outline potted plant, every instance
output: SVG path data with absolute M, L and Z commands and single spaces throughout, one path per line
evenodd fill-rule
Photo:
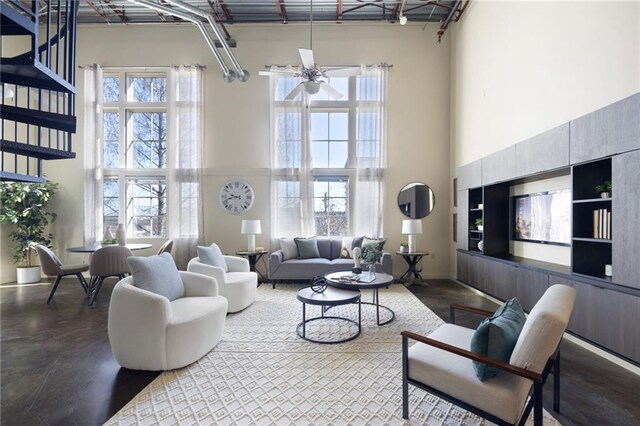
M 483 220 L 482 218 L 478 218 L 476 219 L 475 220 L 475 225 L 478 231 L 483 231 Z
M 9 234 L 14 245 L 14 260 L 17 266 L 17 282 L 20 284 L 40 281 L 40 265 L 32 265 L 32 255 L 36 245 L 40 243 L 49 247 L 53 238 L 52 234 L 45 234 L 45 227 L 56 219 L 56 214 L 49 210 L 48 206 L 59 185 L 51 182 L 41 183 L 0 182 L 0 223 L 14 226 L 16 228 Z
M 609 180 L 607 180 L 602 183 L 595 186 L 596 193 L 598 193 L 601 197 L 602 198 L 609 198 L 611 197 L 612 187 L 612 182 Z
M 400 247 L 399 251 L 402 253 L 404 253 L 408 252 L 408 243 L 406 242 L 402 242 L 401 244 L 400 242 Z

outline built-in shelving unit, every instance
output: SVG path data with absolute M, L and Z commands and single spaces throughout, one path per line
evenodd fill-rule
M 605 279 L 605 265 L 612 263 L 612 197 L 602 198 L 596 190 L 596 186 L 612 180 L 612 168 L 611 157 L 602 160 L 574 166 L 572 174 L 573 216 L 573 225 L 572 258 L 573 272 L 598 278 Z
M 474 251 L 482 252 L 479 246 L 480 242 L 483 241 L 483 231 L 478 230 L 475 223 L 477 219 L 483 219 L 483 192 L 482 188 L 469 189 L 469 212 L 468 216 L 469 224 L 468 228 L 469 230 L 468 236 L 469 242 L 469 250 Z

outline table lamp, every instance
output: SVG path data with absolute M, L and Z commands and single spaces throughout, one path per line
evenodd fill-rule
M 261 234 L 261 224 L 260 220 L 242 220 L 241 230 L 241 234 L 244 234 L 248 236 L 248 252 L 256 252 L 255 239 L 255 234 Z
M 412 220 L 403 220 L 402 229 L 402 234 L 409 234 L 408 241 L 408 248 L 410 253 L 416 252 L 416 234 L 422 234 L 422 224 L 421 220 L 410 219 Z

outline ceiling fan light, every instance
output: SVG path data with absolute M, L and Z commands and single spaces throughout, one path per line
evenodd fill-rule
M 305 92 L 311 95 L 313 95 L 319 92 L 320 88 L 320 84 L 318 82 L 311 80 L 308 81 L 304 83 L 304 88 Z

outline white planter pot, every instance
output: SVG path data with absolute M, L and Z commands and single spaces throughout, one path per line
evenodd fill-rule
M 478 225 L 477 228 L 478 231 L 483 231 L 483 225 Z
M 34 267 L 26 268 L 17 268 L 17 284 L 23 284 L 40 282 L 41 278 L 41 269 L 39 265 Z

